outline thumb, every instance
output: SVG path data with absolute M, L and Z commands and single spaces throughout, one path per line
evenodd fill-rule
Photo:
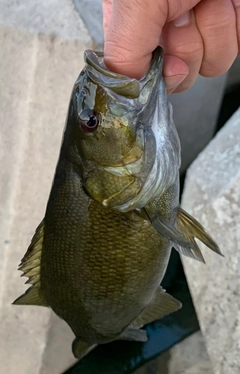
M 113 0 L 111 15 L 105 35 L 104 53 L 106 66 L 111 70 L 132 77 L 140 78 L 150 65 L 153 51 L 160 42 L 160 35 L 167 16 L 167 5 L 162 6 L 165 8 L 160 12 L 157 5 L 158 1 L 146 0 Z M 167 4 L 165 0 L 163 3 Z
M 103 10 L 105 19 L 108 19 L 107 26 L 105 29 L 105 44 L 104 48 L 105 64 L 110 70 L 132 77 L 139 79 L 149 67 L 152 57 L 152 52 L 160 43 L 160 39 L 163 27 L 165 23 L 174 19 L 194 6 L 200 1 L 198 0 L 163 0 L 103 0 Z

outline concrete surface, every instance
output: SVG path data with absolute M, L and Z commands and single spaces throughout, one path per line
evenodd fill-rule
M 183 198 L 183 208 L 200 221 L 217 242 L 226 258 L 222 258 L 201 245 L 206 262 L 204 265 L 184 257 L 183 262 L 201 328 L 212 364 L 213 374 L 240 374 L 240 279 L 240 219 L 240 130 L 240 108 L 195 161 L 188 171 Z
M 214 135 L 218 114 L 222 99 L 227 78 L 227 74 L 216 78 L 206 78 L 199 76 L 192 88 L 183 93 L 170 95 L 170 101 L 172 102 L 174 110 L 173 115 L 181 143 L 181 153 L 182 157 L 181 170 L 183 173 L 187 169 L 192 162 L 210 141 Z
M 186 339 L 182 342 L 173 347 L 170 351 L 170 357 L 168 369 L 168 374 L 213 374 L 209 357 L 206 348 L 204 339 L 201 332 L 199 331 Z M 159 374 L 162 372 L 159 369 Z
M 25 291 L 25 278 L 20 278 L 21 273 L 17 271 L 17 267 L 28 246 L 35 228 L 43 217 L 57 159 L 70 95 L 73 84 L 83 66 L 83 51 L 92 46 L 90 37 L 85 26 L 79 17 L 72 2 L 66 1 L 25 1 L 19 2 L 6 0 L 0 2 L 0 38 L 1 48 L 0 71 L 0 110 L 1 114 L 0 137 L 0 202 L 0 232 L 1 254 L 0 281 L 0 374 L 36 374 L 41 372 L 42 362 L 47 362 L 55 347 L 61 342 L 61 348 L 55 358 L 54 366 L 43 372 L 50 374 L 58 374 L 75 361 L 70 350 L 69 341 L 72 334 L 69 328 L 58 329 L 64 322 L 52 317 L 49 309 L 36 307 L 20 307 L 11 305 L 14 299 Z M 52 341 L 49 337 L 50 332 L 57 335 L 59 339 Z M 69 335 L 65 336 L 65 329 Z
M 210 361 L 207 353 L 204 340 L 202 335 L 200 331 L 187 338 L 180 343 L 176 345 L 167 352 L 156 358 L 135 371 L 134 374 L 213 374 Z
M 45 0 L 41 1 L 35 0 L 24 0 L 20 1 L 12 0 L 1 0 L 0 5 L 0 25 L 12 27 L 18 30 L 23 29 L 30 33 L 30 32 L 39 34 L 56 36 L 65 40 L 73 40 L 80 41 L 84 44 L 89 45 L 88 43 L 92 44 L 91 38 L 72 1 L 66 0 Z M 80 53 L 78 58 L 82 59 L 82 55 Z
M 94 49 L 102 51 L 103 49 L 104 39 L 103 35 L 102 14 L 102 0 L 73 0 L 74 5 L 80 16 L 83 20 L 94 42 Z

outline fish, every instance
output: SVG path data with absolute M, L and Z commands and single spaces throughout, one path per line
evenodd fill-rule
M 18 267 L 28 279 L 26 283 L 31 285 L 26 292 L 14 301 L 14 305 L 35 305 L 49 307 L 70 326 L 75 336 L 72 346 L 74 357 L 81 359 L 97 345 L 116 340 L 125 340 L 145 342 L 148 338 L 146 332 L 142 327 L 180 309 L 182 304 L 160 287 L 169 261 L 172 246 L 181 254 L 203 262 L 203 256 L 195 239 L 199 240 L 216 253 L 222 254 L 217 244 L 199 223 L 179 206 L 179 194 L 180 143 L 173 119 L 172 108 L 168 100 L 162 71 L 163 63 L 163 49 L 159 46 L 153 53 L 151 65 L 145 75 L 139 80 L 110 71 L 105 65 L 103 52 L 85 51 L 85 66 L 77 79 L 73 88 L 60 154 L 44 218 L 37 228 L 27 251 Z

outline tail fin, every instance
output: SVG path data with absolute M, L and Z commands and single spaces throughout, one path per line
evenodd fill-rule
M 174 244 L 175 249 L 181 254 L 188 256 L 202 262 L 205 262 L 200 250 L 194 238 L 197 238 L 209 248 L 218 254 L 223 256 L 218 246 L 197 220 L 195 219 L 189 214 L 182 209 L 180 207 L 177 215 L 177 219 L 176 223 L 179 230 L 185 237 L 187 239 L 194 244 L 193 248 L 188 248 L 177 245 Z

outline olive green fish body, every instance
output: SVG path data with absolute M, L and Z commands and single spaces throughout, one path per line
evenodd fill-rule
M 45 218 L 45 231 L 42 251 L 41 272 L 41 291 L 51 308 L 70 325 L 76 336 L 87 342 L 98 343 L 115 339 L 132 322 L 149 303 L 158 288 L 166 269 L 171 249 L 171 243 L 159 235 L 149 222 L 145 220 L 135 212 L 122 213 L 105 208 L 97 202 L 88 198 L 82 189 L 79 174 L 69 162 L 60 160 L 66 165 L 57 169 L 64 170 L 64 175 L 56 175 Z
M 200 249 L 195 241 L 196 237 L 214 251 L 221 254 L 219 248 L 198 222 L 179 207 L 179 184 L 180 146 L 178 136 L 173 122 L 171 106 L 168 102 L 162 72 L 162 51 L 159 47 L 154 53 L 150 69 L 140 81 L 110 72 L 104 65 L 102 54 L 89 51 L 85 53 L 86 66 L 78 77 L 73 89 L 61 151 L 44 219 L 37 228 L 29 247 L 19 267 L 33 286 L 13 303 L 18 304 L 49 306 L 68 323 L 76 336 L 73 346 L 74 356 L 81 358 L 98 344 L 118 339 L 146 341 L 147 335 L 141 327 L 179 309 L 182 304 L 166 293 L 160 285 L 166 270 L 172 246 L 182 254 L 204 262 Z

